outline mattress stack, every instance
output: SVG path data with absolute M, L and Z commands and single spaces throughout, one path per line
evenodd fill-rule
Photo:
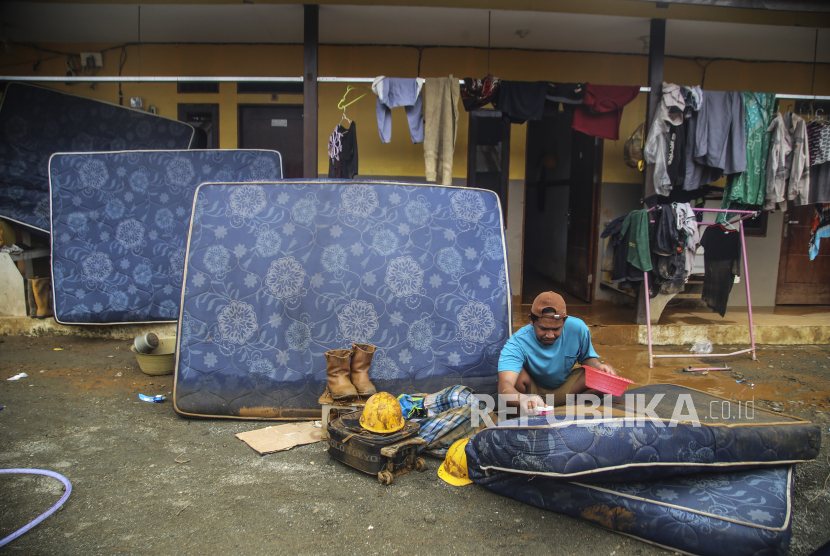
M 629 403 L 618 397 L 609 408 L 603 408 L 601 416 L 585 415 L 582 421 L 566 416 L 564 407 L 551 416 L 506 421 L 477 433 L 466 447 L 470 479 L 495 492 L 535 506 L 557 512 L 685 554 L 704 555 L 785 554 L 790 540 L 793 465 L 816 458 L 820 448 L 820 428 L 807 421 L 766 411 L 684 387 L 659 384 L 628 390 Z M 637 395 L 643 395 L 639 407 L 645 407 L 659 398 L 653 407 L 656 417 L 637 420 Z

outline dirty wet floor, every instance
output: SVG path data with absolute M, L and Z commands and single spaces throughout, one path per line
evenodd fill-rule
M 332 461 L 319 443 L 261 457 L 233 435 L 267 426 L 257 421 L 183 419 L 174 413 L 171 403 L 153 404 L 139 401 L 137 393 L 171 395 L 173 376 L 151 377 L 140 372 L 127 341 L 3 336 L 0 345 L 0 468 L 36 468 L 58 471 L 71 481 L 74 490 L 62 509 L 3 549 L 3 553 L 24 555 L 163 554 L 515 554 L 636 555 L 671 554 L 659 548 L 499 496 L 477 486 L 454 488 L 437 479 L 438 460 L 429 460 L 429 471 L 399 476 L 391 486 L 380 486 L 376 479 Z M 729 359 L 734 371 L 694 375 L 680 371 L 695 360 L 662 361 L 651 370 L 643 346 L 597 346 L 602 357 L 639 385 L 669 381 L 738 400 L 754 399 L 759 406 L 812 420 L 822 426 L 823 445 L 818 460 L 797 466 L 793 510 L 793 537 L 789 554 L 805 555 L 830 539 L 830 493 L 820 493 L 830 470 L 830 346 L 761 346 L 756 363 L 747 356 Z M 59 481 L 45 477 L 1 475 L 0 484 L 0 537 L 5 537 L 53 505 L 63 492 Z M 17 381 L 5 380 L 21 371 L 30 376 Z

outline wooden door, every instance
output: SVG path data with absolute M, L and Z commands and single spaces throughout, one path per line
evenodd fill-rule
M 813 205 L 795 206 L 790 202 L 784 219 L 776 296 L 776 305 L 796 304 L 825 305 L 830 304 L 830 239 L 821 240 L 819 254 L 812 262 L 809 257 L 808 247 L 815 210 Z
M 591 302 L 594 287 L 597 235 L 597 212 L 599 192 L 599 185 L 601 181 L 602 141 L 577 131 L 573 131 L 571 154 L 571 176 L 569 188 L 568 223 L 568 241 L 566 259 L 566 278 L 563 287 L 567 292 L 587 302 Z
M 283 178 L 303 178 L 303 107 L 291 105 L 239 105 L 239 122 L 238 145 L 240 149 L 261 149 L 276 150 L 282 154 L 283 164 Z

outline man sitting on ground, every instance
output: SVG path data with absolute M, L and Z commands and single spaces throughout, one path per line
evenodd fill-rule
M 603 396 L 602 392 L 587 387 L 583 367 L 573 368 L 575 363 L 596 368 L 612 375 L 618 374 L 612 366 L 601 362 L 592 345 L 590 331 L 581 319 L 567 316 L 565 301 L 560 295 L 553 292 L 544 292 L 535 299 L 529 316 L 531 323 L 518 331 L 507 341 L 500 354 L 498 388 L 499 395 L 507 395 L 507 405 L 521 408 L 525 413 L 534 414 L 537 407 L 546 406 L 545 401 L 553 400 L 553 406 L 565 405 L 567 394 L 591 394 Z

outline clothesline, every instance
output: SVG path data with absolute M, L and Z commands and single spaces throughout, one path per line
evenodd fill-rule
M 0 76 L 0 81 L 51 82 L 63 82 L 67 83 L 80 82 L 96 82 L 100 83 L 113 82 L 129 83 L 134 82 L 138 83 L 151 82 L 165 83 L 206 82 L 289 82 L 300 83 L 304 81 L 304 77 L 232 76 Z M 371 83 L 376 78 L 370 77 L 317 77 L 317 83 Z M 830 100 L 830 96 L 785 94 L 776 94 L 776 98 L 782 99 L 805 100 Z M 651 92 L 651 87 L 640 87 L 640 92 Z M 459 82 L 464 83 L 460 78 Z

